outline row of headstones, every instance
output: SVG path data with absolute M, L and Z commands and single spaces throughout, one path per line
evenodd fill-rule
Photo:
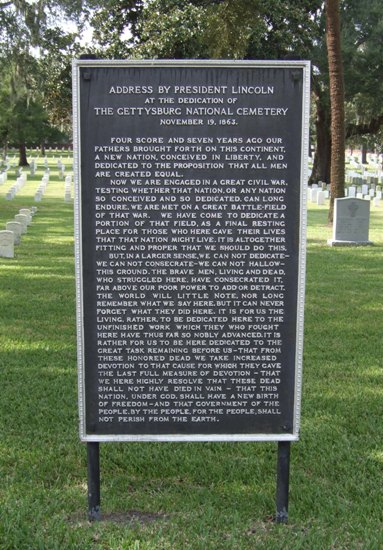
M 46 168 L 45 172 L 42 178 L 41 182 L 36 190 L 34 198 L 35 202 L 40 202 L 42 199 L 44 195 L 47 186 L 49 182 L 49 168 Z
M 6 223 L 6 230 L 0 230 L 0 257 L 13 258 L 14 256 L 14 246 L 20 244 L 22 235 L 27 233 L 27 228 L 32 222 L 32 218 L 38 209 L 34 206 L 29 209 L 20 209 L 19 214 L 15 215 L 14 220 Z
M 25 184 L 28 178 L 25 173 L 18 177 L 15 184 L 11 186 L 6 195 L 6 200 L 11 200 L 15 197 L 17 193 Z M 41 201 L 44 195 L 47 186 L 49 182 L 49 168 L 46 168 L 45 173 L 35 193 L 34 199 L 37 203 Z M 65 201 L 67 202 L 71 201 L 71 192 L 72 176 L 65 176 Z M 7 179 L 7 172 L 3 172 L 0 176 L 0 184 L 6 183 Z
M 8 157 L 4 160 L 0 161 L 0 185 L 4 184 L 7 180 L 8 176 L 8 172 L 10 169 L 15 167 L 15 162 L 12 163 L 10 158 Z M 63 163 L 61 157 L 57 160 L 57 166 L 59 173 L 59 178 L 64 180 L 66 167 Z M 39 159 L 39 155 L 36 159 L 30 159 L 29 166 L 30 174 L 33 178 L 38 167 L 37 160 Z M 22 176 L 23 168 L 21 167 L 17 167 L 16 172 L 16 179 Z M 49 168 L 49 161 L 47 157 L 44 157 L 44 166 L 46 170 Z
M 6 182 L 7 181 L 8 171 L 15 166 L 13 162 L 12 165 L 8 160 L 0 166 L 0 168 L 2 171 L 0 174 L 0 184 L 2 184 Z M 37 167 L 35 160 L 31 160 L 29 164 L 30 174 L 33 177 L 35 174 Z M 17 167 L 16 170 L 16 179 L 23 175 L 23 168 L 21 167 Z
M 369 188 L 367 184 L 360 186 L 350 186 L 345 189 L 345 195 L 346 197 L 362 199 L 370 201 L 373 200 L 374 207 L 379 207 L 382 196 L 382 190 L 380 186 L 376 186 Z M 308 200 L 313 203 L 320 205 L 324 205 L 326 200 L 330 197 L 330 185 L 323 182 L 319 182 L 321 186 L 320 188 L 318 184 L 314 184 L 308 188 Z
M 25 173 L 21 173 L 21 175 L 17 177 L 16 182 L 16 183 L 12 185 L 6 194 L 5 199 L 8 200 L 12 200 L 18 192 L 20 190 L 23 188 L 27 181 L 27 176 Z
M 72 197 L 71 194 L 72 177 L 71 175 L 65 176 L 65 165 L 63 164 L 60 158 L 57 163 L 57 166 L 59 170 L 59 176 L 61 180 L 65 177 L 65 188 L 64 199 L 66 202 L 70 202 Z M 44 159 L 45 167 L 45 174 L 35 196 L 35 201 L 40 201 L 44 193 L 46 187 L 49 181 L 49 174 L 50 170 L 48 166 L 48 159 L 46 158 Z
M 363 176 L 358 173 L 354 172 L 348 172 L 346 175 L 345 180 L 347 184 L 357 185 L 361 185 L 365 184 L 375 186 L 383 183 L 383 177 L 379 177 L 376 175 L 363 175 Z
M 382 198 L 382 190 L 380 186 L 376 186 L 376 188 L 370 188 L 365 184 L 361 186 L 351 186 L 345 189 L 345 196 L 350 198 L 354 198 L 363 199 L 368 201 L 372 200 L 375 207 L 380 207 L 380 202 Z
M 65 176 L 65 173 L 66 167 L 63 163 L 61 157 L 57 162 L 57 167 L 59 171 L 59 176 L 60 180 L 63 180 Z
M 329 199 L 330 193 L 329 185 L 324 182 L 319 182 L 319 184 L 314 184 L 308 188 L 308 200 L 313 203 L 320 205 L 324 205 L 326 200 Z
M 382 161 L 379 157 L 379 155 L 373 155 L 369 155 L 366 165 L 360 162 L 360 158 L 358 156 L 346 155 L 346 163 L 350 165 L 359 170 L 367 170 L 367 166 L 375 165 L 377 169 L 379 169 Z

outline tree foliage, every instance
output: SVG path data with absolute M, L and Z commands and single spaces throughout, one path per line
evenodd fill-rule
M 57 124 L 63 128 L 70 118 L 70 80 L 67 75 L 70 64 L 70 55 L 74 47 L 74 35 L 63 31 L 63 21 L 69 16 L 79 19 L 81 12 L 81 2 L 74 0 L 57 1 L 43 0 L 32 2 L 25 0 L 18 0 L 10 2 L 0 2 L 0 37 L 3 43 L 3 48 L 0 53 L 0 133 L 3 143 L 9 141 L 20 147 L 20 164 L 26 164 L 23 152 L 26 143 L 34 143 L 58 137 Z
M 137 37 L 137 25 L 144 6 L 144 0 L 107 0 L 104 2 L 93 2 L 93 10 L 89 12 L 88 19 L 93 29 L 94 38 L 98 45 L 97 52 L 98 57 L 115 58 L 124 58 L 130 56 Z
M 101 46 L 98 53 L 102 57 L 113 53 L 118 57 L 128 56 L 158 58 L 192 58 L 275 59 L 288 55 L 307 57 L 313 42 L 317 38 L 317 14 L 322 2 L 315 0 L 234 0 L 152 0 L 145 2 L 141 0 L 108 0 L 98 4 L 91 21 Z
M 368 2 L 361 2 L 354 0 L 347 0 L 347 5 L 343 6 L 342 14 L 343 30 L 342 41 L 346 87 L 345 94 L 347 115 L 346 120 L 346 138 L 354 138 L 378 133 L 383 126 L 383 39 L 383 6 L 381 0 L 368 0 Z

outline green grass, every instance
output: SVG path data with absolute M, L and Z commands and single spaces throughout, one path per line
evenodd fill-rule
M 325 244 L 332 232 L 326 224 L 327 208 L 310 207 L 309 215 L 303 399 L 301 440 L 292 446 L 290 501 L 290 523 L 281 527 L 270 522 L 274 511 L 276 444 L 272 443 L 113 443 L 101 445 L 102 511 L 106 520 L 93 525 L 87 522 L 86 447 L 78 439 L 74 264 L 73 259 L 73 205 L 64 201 L 64 184 L 54 171 L 57 160 L 51 160 L 51 181 L 31 227 L 16 250 L 15 259 L 2 259 L 0 271 L 0 469 L 0 549 L 103 549 L 161 550 L 252 549 L 378 549 L 383 547 L 382 473 L 383 469 L 382 419 L 383 399 L 382 340 L 383 294 L 382 260 L 383 242 L 383 209 L 372 209 L 370 238 L 376 245 L 364 248 L 330 248 Z M 11 181 L 0 187 L 0 228 L 21 208 L 33 205 L 33 195 L 43 173 L 41 168 L 12 202 L 3 200 Z

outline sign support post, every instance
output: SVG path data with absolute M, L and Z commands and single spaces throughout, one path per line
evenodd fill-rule
M 100 506 L 100 472 L 99 449 L 99 442 L 87 442 L 87 449 L 88 471 L 88 517 L 89 521 L 97 521 L 101 519 Z
M 288 509 L 289 487 L 290 454 L 291 445 L 289 441 L 279 441 L 278 444 L 277 471 L 276 505 L 276 512 L 275 523 L 287 523 L 288 519 Z
M 289 480 L 291 443 L 288 441 L 280 441 L 278 444 L 277 469 L 276 492 L 276 508 L 275 523 L 288 523 Z M 100 500 L 100 474 L 99 451 L 99 442 L 92 442 L 87 444 L 88 470 L 88 517 L 89 521 L 100 521 L 101 517 Z

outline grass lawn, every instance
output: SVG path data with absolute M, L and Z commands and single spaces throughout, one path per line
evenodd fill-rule
M 330 248 L 325 244 L 332 231 L 326 226 L 327 208 L 310 206 L 309 215 L 303 400 L 301 440 L 292 447 L 289 525 L 273 525 L 277 443 L 110 443 L 101 445 L 102 505 L 104 521 L 91 525 L 87 520 L 86 448 L 78 438 L 74 263 L 73 258 L 73 204 L 64 202 L 64 182 L 58 178 L 57 159 L 50 158 L 51 179 L 42 203 L 34 203 L 33 197 L 43 172 L 41 158 L 38 170 L 12 202 L 3 197 L 15 178 L 0 187 L 0 230 L 23 207 L 38 206 L 38 212 L 12 259 L 0 258 L 0 481 L 0 548 L 4 550 L 103 549 L 161 550 L 254 549 L 383 549 L 383 456 L 382 421 L 383 399 L 382 339 L 383 315 L 383 208 L 372 208 L 370 238 L 376 245 L 362 248 Z

